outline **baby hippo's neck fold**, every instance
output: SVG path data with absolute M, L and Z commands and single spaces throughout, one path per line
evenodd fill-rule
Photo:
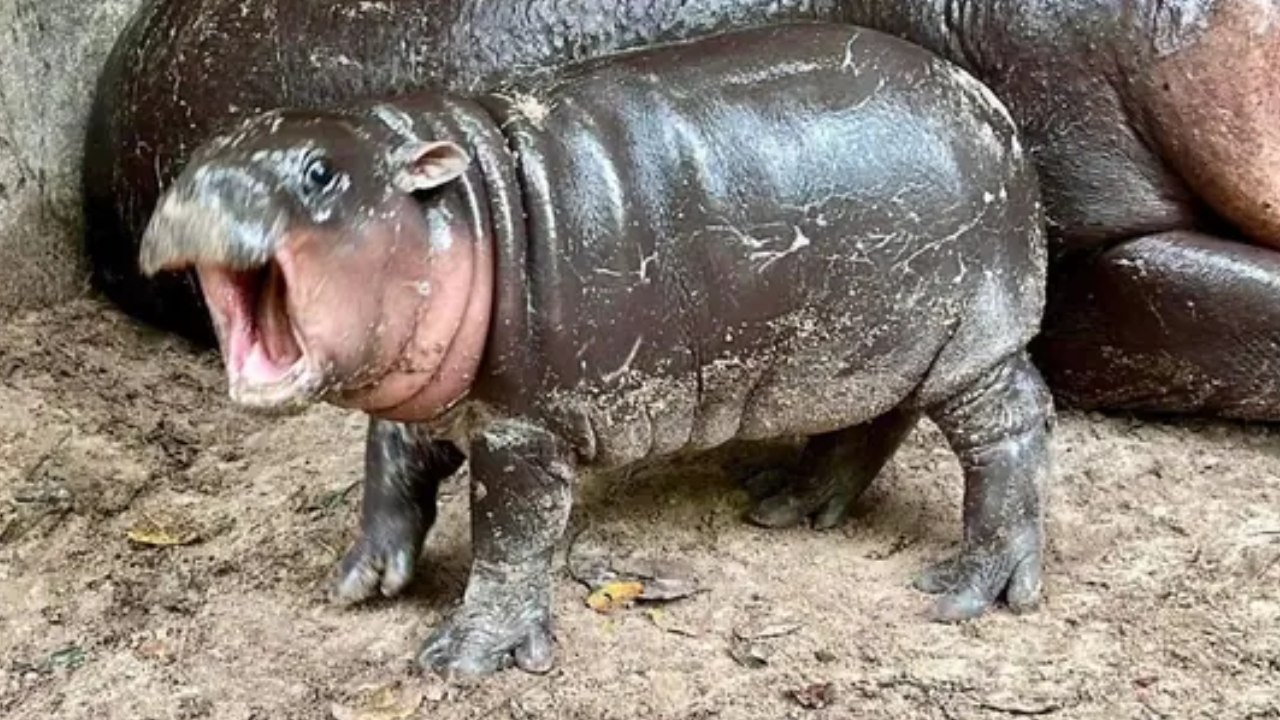
M 389 115 L 385 106 L 376 111 L 380 115 L 412 118 L 413 132 L 423 138 L 448 139 L 466 148 L 472 163 L 458 181 L 420 200 L 432 238 L 465 245 L 444 250 L 440 260 L 459 271 L 441 279 L 430 292 L 454 296 L 465 293 L 469 301 L 434 378 L 407 400 L 393 406 L 367 410 L 372 414 L 392 420 L 430 421 L 462 400 L 483 395 L 495 385 L 506 385 L 530 344 L 525 275 L 527 237 L 524 205 L 514 159 L 496 120 L 478 102 L 453 95 L 426 94 L 403 99 Z M 464 270 L 457 253 L 470 255 L 469 271 Z M 420 345 L 437 345 L 440 337 L 419 338 Z

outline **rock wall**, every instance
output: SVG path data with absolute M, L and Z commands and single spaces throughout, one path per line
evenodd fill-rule
M 84 127 L 96 78 L 117 34 L 122 30 L 140 0 L 0 0 L 0 320 L 22 309 L 53 304 L 88 290 L 87 267 L 81 250 L 80 167 Z

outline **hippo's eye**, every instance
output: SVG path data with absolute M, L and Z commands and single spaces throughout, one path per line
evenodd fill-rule
M 335 178 L 336 173 L 330 160 L 324 157 L 317 157 L 309 162 L 305 170 L 305 176 L 311 190 L 319 191 L 328 188 Z

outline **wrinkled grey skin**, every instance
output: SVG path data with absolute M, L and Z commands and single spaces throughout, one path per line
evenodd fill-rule
M 964 541 L 957 555 L 925 571 L 916 587 L 940 595 L 935 616 L 946 621 L 978 616 L 1002 594 L 1018 609 L 1033 607 L 1039 595 L 1050 395 L 1022 350 L 1039 326 L 1046 261 L 1038 185 L 1011 120 L 994 96 L 950 64 L 884 34 L 835 26 L 808 26 L 746 32 L 584 65 L 485 102 L 516 153 L 530 227 L 526 250 L 499 251 L 499 298 L 485 367 L 467 403 L 431 424 L 432 434 L 471 447 L 475 564 L 462 606 L 428 639 L 419 658 L 424 666 L 468 673 L 490 673 L 512 658 L 525 671 L 546 671 L 552 663 L 550 562 L 569 516 L 573 467 L 608 468 L 736 441 L 810 436 L 806 454 L 816 487 L 798 487 L 803 496 L 841 494 L 867 484 L 922 413 L 938 423 L 966 473 Z
M 327 115 L 280 114 L 200 161 L 228 168 L 243 162 L 245 178 L 279 174 L 271 139 L 360 154 L 361 167 L 388 153 L 378 140 L 390 128 L 415 141 L 451 141 L 479 158 L 460 178 L 419 199 L 424 212 L 473 213 L 451 226 L 490 229 L 468 240 L 495 253 L 494 305 L 479 371 L 463 401 L 421 417 L 423 431 L 375 421 L 369 433 L 363 536 L 343 561 L 338 593 L 349 600 L 402 589 L 434 512 L 435 487 L 467 455 L 471 477 L 474 562 L 463 603 L 428 639 L 419 658 L 425 667 L 470 674 L 491 673 L 511 661 L 533 673 L 553 666 L 550 560 L 568 520 L 576 469 L 615 467 L 739 441 L 809 435 L 808 460 L 817 469 L 861 456 L 859 470 L 839 482 L 865 486 L 921 414 L 940 426 L 965 473 L 964 538 L 958 553 L 924 573 L 917 587 L 939 595 L 938 619 L 973 618 L 1003 596 L 1013 608 L 1029 608 L 1039 600 L 1052 401 L 1025 351 L 1043 313 L 1046 250 L 1038 185 L 1012 120 L 996 98 L 959 68 L 886 34 L 844 26 L 803 25 L 741 32 L 588 62 L 477 99 L 425 93 Z M 157 266 L 180 256 L 243 258 L 226 241 L 189 235 L 144 237 L 143 251 Z M 168 194 L 230 211 L 281 213 L 227 204 L 232 188 L 193 185 L 201 170 L 187 168 Z M 295 212 L 278 237 L 305 231 L 313 219 Z M 384 197 L 385 189 L 352 187 L 357 197 Z M 819 474 L 815 493 L 830 495 L 832 483 Z M 262 218 L 236 216 L 228 225 L 249 227 Z M 443 228 L 423 241 L 443 247 Z M 494 151 L 500 136 L 513 152 Z M 177 227 L 160 216 L 153 228 Z

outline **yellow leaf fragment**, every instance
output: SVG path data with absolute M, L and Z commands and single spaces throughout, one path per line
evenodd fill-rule
M 643 582 L 633 581 L 611 581 L 605 583 L 597 588 L 587 597 L 587 605 L 597 612 L 604 613 L 613 611 L 630 603 L 643 594 L 645 588 Z
M 396 681 L 376 688 L 365 688 L 350 705 L 334 703 L 331 709 L 331 716 L 337 720 L 406 720 L 414 715 L 421 704 L 425 694 L 421 688 L 402 685 Z
M 140 521 L 126 531 L 126 537 L 136 543 L 155 546 L 176 546 L 190 544 L 199 539 L 199 533 L 189 519 L 177 514 L 168 515 L 144 515 Z

